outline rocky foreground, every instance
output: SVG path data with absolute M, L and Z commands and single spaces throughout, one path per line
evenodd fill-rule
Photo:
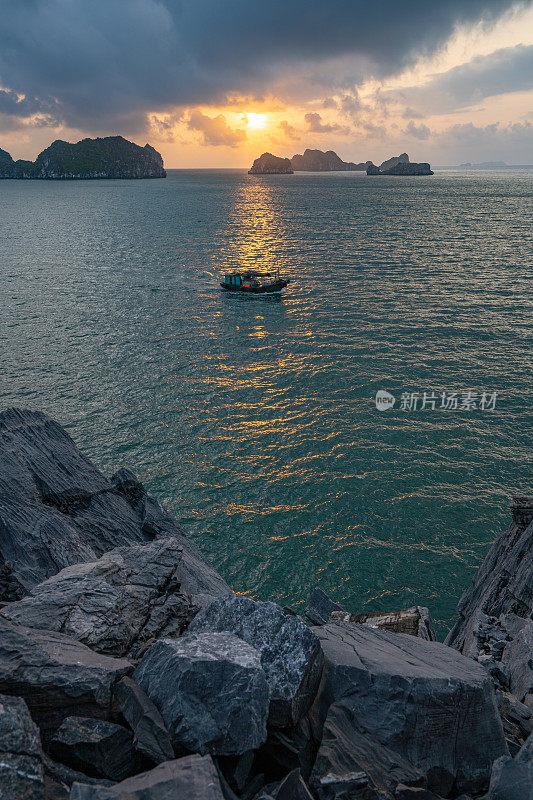
M 352 614 L 315 589 L 305 612 L 313 627 L 288 608 L 234 594 L 176 522 L 126 468 L 106 479 L 79 451 L 62 427 L 40 412 L 12 409 L 0 413 L 0 800 L 403 800 L 482 797 L 492 800 L 532 800 L 533 788 L 533 497 L 514 498 L 511 527 L 499 536 L 459 605 L 459 618 L 445 644 L 436 642 L 429 610 L 419 606 L 389 613 Z
M 57 140 L 39 154 L 34 162 L 25 160 L 14 161 L 9 153 L 0 149 L 0 179 L 41 179 L 48 180 L 166 178 L 161 155 L 148 144 L 142 147 L 119 136 L 111 136 L 102 138 L 86 139 L 73 143 Z

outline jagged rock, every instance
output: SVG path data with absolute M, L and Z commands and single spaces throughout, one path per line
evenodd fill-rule
M 429 789 L 445 796 L 453 786 L 457 792 L 481 791 L 488 782 L 492 760 L 508 752 L 490 678 L 480 665 L 437 642 L 429 642 L 410 636 L 372 629 L 364 625 L 330 624 L 314 629 L 321 642 L 325 657 L 324 675 L 318 700 L 318 719 L 325 719 L 329 706 L 343 698 L 364 733 L 402 756 L 427 775 Z
M 255 159 L 251 168 L 248 172 L 248 174 L 293 174 L 294 171 L 288 158 L 281 158 L 273 155 L 267 152 L 262 154 L 259 158 Z
M 33 721 L 24 700 L 20 698 L 0 695 L 0 799 L 5 800 L 44 800 L 44 775 L 42 761 L 42 750 L 38 728 Z
M 381 163 L 379 169 L 383 171 L 390 169 L 396 166 L 401 163 L 406 164 L 410 164 L 410 159 L 408 153 L 403 153 L 396 157 L 392 157 L 385 161 Z
M 324 152 L 319 150 L 306 149 L 303 154 L 295 154 L 290 161 L 293 171 L 364 171 L 371 162 L 358 163 L 350 162 L 345 162 L 332 150 Z
M 135 655 L 144 642 L 167 635 L 179 635 L 193 618 L 199 607 L 195 598 L 183 591 L 183 585 L 195 588 L 202 582 L 200 602 L 205 601 L 207 591 L 222 594 L 230 591 L 213 569 L 199 562 L 195 565 L 188 563 L 180 540 L 173 537 L 166 537 L 147 544 L 114 549 L 97 560 L 67 567 L 58 574 L 33 588 L 28 596 L 3 608 L 1 614 L 14 622 L 37 628 L 62 632 L 82 642 L 98 652 L 116 656 Z
M 60 425 L 41 412 L 19 409 L 8 409 L 0 413 L 0 564 L 11 564 L 10 584 L 20 595 L 67 566 L 95 560 L 114 548 L 150 542 L 157 536 L 173 536 L 183 545 L 183 591 L 196 596 L 200 605 L 220 595 L 220 586 L 230 591 L 194 543 L 187 539 L 179 525 L 142 486 L 129 471 L 119 471 L 110 481 L 79 451 L 72 440 Z M 185 585 L 184 575 L 189 575 L 189 584 Z M 1 599 L 10 600 L 15 598 L 7 596 Z
M 107 786 L 111 786 L 114 782 L 108 779 L 92 777 L 74 770 L 66 765 L 53 761 L 45 752 L 43 755 L 43 761 L 45 777 L 45 795 L 46 799 L 59 800 L 69 796 L 71 787 L 74 782 L 80 782 L 94 785 Z
M 533 730 L 533 715 L 526 705 L 520 702 L 513 694 L 498 692 L 499 706 L 504 732 L 511 756 L 515 757 L 525 740 L 529 737 Z
M 295 723 L 306 713 L 314 698 L 322 670 L 322 653 L 318 639 L 299 617 L 288 614 L 276 603 L 255 601 L 245 596 L 232 594 L 215 601 L 196 616 L 188 630 L 192 633 L 229 631 L 259 651 L 261 658 L 261 664 L 266 674 L 271 693 L 269 723 L 280 728 Z
M 295 769 L 282 780 L 274 794 L 274 800 L 313 800 L 311 793 L 300 773 L 299 769 Z
M 138 752 L 150 759 L 157 764 L 175 758 L 169 734 L 165 726 L 163 719 L 155 705 L 141 688 L 130 677 L 126 676 L 115 685 L 114 694 L 124 718 L 128 722 L 134 733 L 134 745 Z
M 346 622 L 360 624 L 364 624 L 377 629 L 386 630 L 397 633 L 403 633 L 431 641 L 437 641 L 430 613 L 426 607 L 416 606 L 392 612 L 371 612 L 359 614 L 353 614 L 343 611 L 331 611 L 330 622 Z
M 460 617 L 448 635 L 446 643 L 465 654 L 476 657 L 479 651 L 475 628 L 479 625 L 480 614 L 501 619 L 505 626 L 505 615 L 511 615 L 525 619 L 531 619 L 533 615 L 533 571 L 531 567 L 533 555 L 533 497 L 514 497 L 511 508 L 513 513 L 513 522 L 509 529 L 503 533 L 496 539 L 481 566 L 476 573 L 470 586 L 461 597 L 458 607 Z
M 66 718 L 51 739 L 49 747 L 52 757 L 74 769 L 95 777 L 104 777 L 114 781 L 120 781 L 134 774 L 137 762 L 133 745 L 133 734 L 122 726 L 102 720 L 74 716 Z
M 64 718 L 76 714 L 105 718 L 110 716 L 113 684 L 132 668 L 129 661 L 98 654 L 76 641 L 60 633 L 41 631 L 18 626 L 6 620 L 0 619 L 0 692 L 24 698 L 44 736 L 59 726 Z
M 509 677 L 509 686 L 512 693 L 521 701 L 529 695 L 533 695 L 533 621 L 527 621 L 514 638 L 505 645 L 501 659 Z
M 392 796 L 399 784 L 422 788 L 426 788 L 426 779 L 420 770 L 416 769 L 403 757 L 364 733 L 360 727 L 349 702 L 341 700 L 330 706 L 324 725 L 322 740 L 310 780 L 311 786 L 321 800 L 345 796 L 343 794 L 355 779 L 355 786 L 365 785 L 365 797 L 386 798 Z
M 331 600 L 327 594 L 319 587 L 315 587 L 310 596 L 305 610 L 305 614 L 311 622 L 317 625 L 327 624 L 333 611 L 348 613 L 338 604 Z
M 266 721 L 269 703 L 269 690 L 258 652 L 252 647 L 229 633 L 201 633 L 188 635 L 176 640 L 161 640 L 148 649 L 134 674 L 134 679 L 153 701 L 160 711 L 175 747 L 186 747 L 189 751 L 219 755 L 237 755 L 258 747 L 266 740 Z
M 232 757 L 222 756 L 217 759 L 217 763 L 219 771 L 229 786 L 231 790 L 239 795 L 242 793 L 249 781 L 251 771 L 254 760 L 254 751 L 250 750 L 239 756 Z
M 489 790 L 485 800 L 533 800 L 533 761 L 523 761 L 518 758 L 513 759 L 505 756 L 496 760 L 493 765 Z
M 394 793 L 394 800 L 441 800 L 440 798 L 428 789 L 408 786 L 398 784 Z M 467 798 L 463 794 L 463 800 L 471 800 Z M 457 800 L 461 800 L 458 797 Z
M 254 766 L 257 771 L 264 773 L 268 781 L 279 781 L 285 775 L 295 769 L 299 769 L 304 779 L 308 781 L 317 753 L 318 745 L 313 736 L 310 720 L 305 716 L 294 726 L 282 729 L 273 728 L 268 731 L 267 742 L 256 752 Z
M 163 763 L 152 770 L 135 776 L 108 788 L 83 785 L 78 783 L 73 785 L 69 800 L 182 800 L 224 800 L 216 768 L 210 756 L 191 755 L 183 758 Z

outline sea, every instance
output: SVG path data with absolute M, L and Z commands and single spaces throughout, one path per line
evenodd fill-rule
M 392 610 L 417 604 L 429 607 L 441 638 L 454 621 L 456 604 L 497 534 L 509 525 L 511 495 L 531 490 L 531 363 L 532 345 L 533 170 L 437 170 L 433 177 L 368 177 L 362 173 L 342 173 L 251 176 L 244 170 L 170 170 L 166 180 L 112 181 L 0 181 L 0 405 L 41 409 L 62 423 L 80 447 L 107 474 L 127 465 L 172 512 L 236 591 L 261 599 L 272 599 L 301 613 L 312 589 L 318 585 L 350 611 Z M 251 296 L 221 291 L 219 277 L 232 269 L 278 270 L 291 281 L 283 296 Z

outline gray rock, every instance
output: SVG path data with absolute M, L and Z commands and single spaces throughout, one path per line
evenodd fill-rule
M 300 773 L 299 769 L 295 769 L 282 780 L 274 794 L 275 800 L 313 800 L 311 793 Z
M 63 632 L 99 652 L 117 656 L 129 655 L 134 656 L 146 641 L 168 635 L 179 635 L 187 626 L 199 608 L 194 598 L 181 588 L 205 580 L 199 603 L 204 600 L 207 589 L 217 595 L 229 593 L 228 587 L 212 568 L 201 564 L 191 564 L 184 552 L 183 544 L 174 537 L 165 537 L 148 544 L 117 548 L 102 556 L 99 560 L 70 566 L 32 589 L 28 597 L 4 607 L 1 614 L 14 622 L 36 628 Z
M 187 539 L 177 521 L 152 498 L 129 471 L 119 471 L 110 481 L 79 451 L 72 440 L 60 425 L 41 412 L 19 409 L 8 409 L 0 413 L 0 566 L 9 565 L 9 579 L 0 600 L 11 600 L 70 565 L 95 560 L 111 549 L 150 541 L 159 536 L 173 536 L 184 546 L 183 571 L 191 574 L 188 586 L 182 580 L 182 590 L 189 594 L 206 594 L 204 602 L 220 595 L 220 591 L 210 592 L 214 579 L 215 588 L 225 585 L 193 542 Z
M 517 761 L 525 763 L 533 763 L 533 733 L 531 733 L 527 740 L 523 745 L 516 758 Z
M 117 683 L 114 690 L 114 694 L 124 718 L 128 723 L 134 732 L 134 745 L 139 752 L 157 764 L 175 758 L 169 734 L 165 726 L 163 719 L 155 705 L 141 688 L 130 678 L 126 676 Z
M 77 783 L 73 785 L 70 796 L 71 800 L 224 800 L 216 768 L 210 756 L 191 755 L 183 758 L 166 762 L 149 771 L 130 778 L 109 788 L 90 786 Z
M 50 741 L 49 749 L 52 757 L 74 769 L 95 777 L 104 777 L 114 781 L 120 781 L 134 774 L 138 763 L 133 746 L 133 734 L 121 726 L 107 721 L 81 717 L 68 717 L 63 722 Z
M 431 641 L 436 641 L 436 637 L 431 616 L 428 607 L 415 606 L 409 608 L 391 612 L 370 612 L 359 614 L 353 614 L 343 611 L 333 611 L 330 616 L 330 622 L 348 622 L 358 624 L 364 624 L 377 629 L 386 630 L 397 633 L 403 633 Z
M 62 634 L 31 629 L 15 625 L 9 621 L 0 619 L 0 692 L 22 697 L 26 700 L 33 717 L 44 735 L 57 728 L 65 717 L 77 714 L 105 718 L 111 713 L 112 685 L 131 669 L 130 662 L 98 654 L 76 641 Z
M 175 747 L 185 747 L 188 751 L 218 755 L 237 755 L 258 747 L 266 740 L 266 722 L 269 704 L 269 690 L 258 652 L 240 639 L 228 633 L 188 634 L 177 640 L 163 639 L 149 648 L 134 674 L 134 679 L 153 701 L 161 713 Z
M 475 655 L 479 649 L 475 629 L 479 624 L 480 614 L 497 618 L 509 614 L 526 619 L 531 619 L 533 612 L 533 525 L 530 518 L 533 512 L 533 498 L 515 498 L 512 505 L 513 525 L 496 539 L 481 566 L 476 573 L 470 586 L 462 596 L 458 606 L 460 618 L 448 635 L 445 643 L 468 655 Z
M 20 698 L 0 695 L 0 799 L 5 800 L 44 800 L 44 775 L 42 761 L 42 751 L 39 732 L 31 717 L 25 702 Z
M 424 788 L 412 787 L 400 784 L 396 788 L 394 795 L 394 800 L 441 800 L 439 797 L 429 790 Z M 463 800 L 465 800 L 465 796 L 463 796 Z
M 308 600 L 305 613 L 309 620 L 316 625 L 326 624 L 329 620 L 333 611 L 344 612 L 344 609 L 337 603 L 331 600 L 327 594 L 319 587 L 315 587 Z
M 259 765 L 258 769 L 266 774 L 268 780 L 280 780 L 282 776 L 295 769 L 299 769 L 304 779 L 308 780 L 317 754 L 318 744 L 313 737 L 310 719 L 305 715 L 295 726 L 283 729 L 271 728 L 268 732 L 267 742 L 256 753 L 256 761 Z
M 521 702 L 528 695 L 533 694 L 533 621 L 528 620 L 517 634 L 514 639 L 505 645 L 502 656 L 502 660 L 509 676 L 509 689 Z
M 499 705 L 505 736 L 509 749 L 510 755 L 514 757 L 533 730 L 533 715 L 527 706 L 519 701 L 515 696 L 509 693 L 504 693 L 498 692 Z
M 356 774 L 355 785 L 360 786 L 363 780 L 366 794 L 381 798 L 392 796 L 399 784 L 422 788 L 426 788 L 426 780 L 421 771 L 415 768 L 403 757 L 364 733 L 358 722 L 350 703 L 345 700 L 341 700 L 330 706 L 324 725 L 322 740 L 310 780 L 311 787 L 315 790 L 321 800 L 343 796 L 342 792 L 351 787 Z
M 533 761 L 525 762 L 507 757 L 501 757 L 495 761 L 492 770 L 490 785 L 486 800 L 533 800 Z
M 318 639 L 300 618 L 289 614 L 275 603 L 255 601 L 245 596 L 232 594 L 214 602 L 196 616 L 189 629 L 191 633 L 228 631 L 248 643 L 260 653 L 262 666 L 266 674 L 271 693 L 269 724 L 280 727 L 296 723 L 306 712 L 314 699 L 322 671 L 322 653 Z
M 324 676 L 317 702 L 318 718 L 325 718 L 330 704 L 342 699 L 353 714 L 364 733 L 402 756 L 428 776 L 429 789 L 445 796 L 453 786 L 457 792 L 481 791 L 487 786 L 493 759 L 508 753 L 490 678 L 479 664 L 462 656 L 444 645 L 409 636 L 371 629 L 367 625 L 331 624 L 314 629 L 321 641 L 325 656 Z

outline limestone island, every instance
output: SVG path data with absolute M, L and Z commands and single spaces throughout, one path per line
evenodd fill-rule
M 294 171 L 364 171 L 373 163 L 370 161 L 356 163 L 343 161 L 333 150 L 325 151 L 306 149 L 303 154 L 295 154 L 290 161 Z
M 434 174 L 430 167 L 430 164 L 426 162 L 411 162 L 407 153 L 404 153 L 396 157 L 393 157 L 385 161 L 378 167 L 370 162 L 366 168 L 367 175 L 386 175 L 405 176 L 432 175 Z
M 52 180 L 166 178 L 166 173 L 160 153 L 148 144 L 142 147 L 118 135 L 93 139 L 87 138 L 73 144 L 58 139 L 39 154 L 34 162 L 23 160 L 14 161 L 9 153 L 0 149 L 0 179 L 37 179 Z
M 267 152 L 262 154 L 259 158 L 255 159 L 251 168 L 248 172 L 248 174 L 293 174 L 294 171 L 288 158 L 283 158 L 275 156 Z
M 128 469 L 120 468 L 108 478 L 79 450 L 64 428 L 39 411 L 13 408 L 0 412 L 0 799 L 5 800 L 386 800 L 533 800 L 533 496 L 517 494 L 512 501 L 510 526 L 498 536 L 459 602 L 457 619 L 445 643 L 437 642 L 429 610 L 422 605 L 373 611 L 342 607 L 317 586 L 304 611 L 312 627 L 294 609 L 233 592 L 192 539 Z

